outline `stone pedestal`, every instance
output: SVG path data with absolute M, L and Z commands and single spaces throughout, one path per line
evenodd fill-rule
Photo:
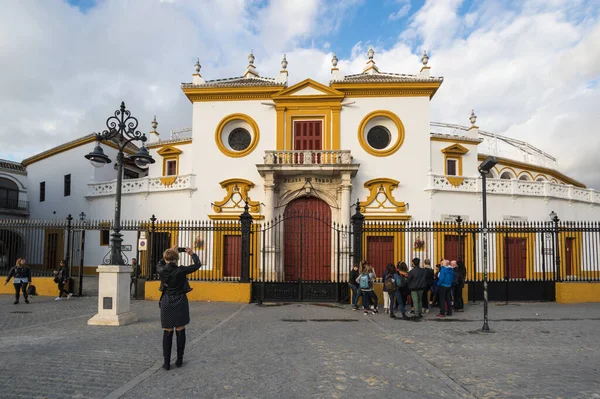
M 119 326 L 128 324 L 138 321 L 137 317 L 130 309 L 130 280 L 132 269 L 130 266 L 109 265 L 111 266 L 100 266 L 96 269 L 99 274 L 98 305 L 98 312 L 95 316 L 88 320 L 88 325 Z

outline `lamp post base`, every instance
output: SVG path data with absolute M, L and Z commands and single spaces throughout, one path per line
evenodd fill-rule
M 118 265 L 103 266 L 98 267 L 96 271 L 99 273 L 98 302 L 98 312 L 95 316 L 88 320 L 88 325 L 119 326 L 133 323 L 138 320 L 137 316 L 131 312 L 130 305 L 130 278 L 132 270 L 131 266 Z

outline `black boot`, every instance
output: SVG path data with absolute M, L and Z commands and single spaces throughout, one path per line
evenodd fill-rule
M 396 319 L 396 317 L 394 313 L 392 312 L 394 311 L 390 311 L 390 318 L 395 319 Z
M 170 370 L 170 366 L 171 354 L 172 345 L 173 331 L 168 331 L 164 330 L 163 335 L 163 351 L 164 363 L 162 367 L 166 370 Z
M 182 366 L 184 352 L 186 341 L 186 334 L 185 329 L 183 329 L 179 331 L 176 331 L 177 337 L 177 357 L 176 364 L 177 368 Z

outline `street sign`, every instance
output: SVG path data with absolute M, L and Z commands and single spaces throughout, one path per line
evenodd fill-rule
M 143 238 L 144 239 L 140 238 L 138 242 L 138 249 L 139 251 L 143 251 L 147 250 L 147 239 Z

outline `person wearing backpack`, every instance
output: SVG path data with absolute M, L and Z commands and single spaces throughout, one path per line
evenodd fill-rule
M 454 271 L 450 264 L 448 260 L 443 260 L 442 263 L 438 281 L 439 293 L 440 313 L 435 316 L 440 317 L 452 316 L 451 294 L 451 290 L 454 279 Z
M 375 278 L 375 274 L 371 265 L 367 264 L 364 267 L 362 272 L 356 280 L 358 284 L 362 294 L 362 298 L 364 311 L 364 315 L 368 315 L 370 310 L 369 304 L 371 298 L 375 304 L 372 310 L 373 315 L 378 313 L 378 299 L 373 290 L 373 285 Z
M 29 304 L 27 288 L 28 284 L 31 283 L 31 270 L 26 266 L 26 262 L 24 258 L 19 258 L 16 262 L 15 266 L 12 267 L 9 272 L 4 285 L 7 285 L 11 278 L 13 278 L 13 283 L 15 290 L 15 300 L 13 304 L 19 304 L 21 290 L 26 304 Z
M 404 321 L 409 319 L 406 314 L 406 309 L 408 302 L 408 298 L 410 298 L 410 291 L 408 287 L 408 278 L 409 274 L 408 265 L 404 262 L 399 262 L 398 269 L 397 279 L 398 295 L 400 299 L 399 303 L 399 307 Z

